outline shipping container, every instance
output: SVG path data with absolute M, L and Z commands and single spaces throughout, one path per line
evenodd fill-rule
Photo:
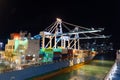
M 69 60 L 69 66 L 73 66 L 73 60 Z
M 47 58 L 45 57 L 43 57 L 42 62 L 48 62 Z
M 61 54 L 61 52 L 53 52 L 53 54 Z
M 74 57 L 78 58 L 82 58 L 83 57 L 83 53 L 79 53 L 81 54 L 74 55 Z
M 73 64 L 77 64 L 77 58 L 74 58 L 73 60 Z
M 53 54 L 53 49 L 51 48 L 41 48 L 40 50 L 40 54 L 49 53 Z
M 62 49 L 62 54 L 67 54 L 68 53 L 68 49 Z
M 69 59 L 73 59 L 73 55 L 74 57 L 73 53 L 73 49 L 68 49 L 68 57 Z
M 43 54 L 39 54 L 39 58 L 43 58 L 45 56 Z
M 53 55 L 53 57 L 61 57 L 61 52 L 54 52 Z
M 70 59 L 73 59 L 73 54 L 68 54 L 68 58 Z
M 68 49 L 68 54 L 73 54 L 73 49 Z
M 53 49 L 51 48 L 41 48 L 40 50 L 40 54 L 39 54 L 42 58 L 41 57 L 42 61 L 43 62 L 52 62 L 53 58 Z
M 79 64 L 80 63 L 80 59 L 78 58 L 74 58 L 73 60 L 73 64 Z
M 26 56 L 25 59 L 28 60 L 32 60 L 33 58 L 33 56 Z
M 53 61 L 59 61 L 61 58 L 62 57 L 53 57 Z
M 53 52 L 62 52 L 62 49 L 60 48 L 53 48 Z
M 45 48 L 41 48 L 39 53 L 42 54 L 44 51 L 45 53 Z
M 62 54 L 62 58 L 61 59 L 63 60 L 68 59 L 68 54 Z
M 74 58 L 77 58 L 79 56 L 76 54 L 74 54 Z
M 60 54 L 54 54 L 53 57 L 62 57 L 62 55 Z
M 53 53 L 53 49 L 51 48 L 45 48 L 45 52 Z
M 83 50 L 79 50 L 79 53 L 83 53 Z
M 90 55 L 95 56 L 97 53 L 95 51 L 91 51 L 90 54 Z
M 49 62 L 53 62 L 53 58 L 48 58 L 47 61 Z
M 84 58 L 80 58 L 81 63 L 82 62 L 85 62 L 85 59 Z
M 73 54 L 79 54 L 79 50 L 75 49 L 73 49 Z

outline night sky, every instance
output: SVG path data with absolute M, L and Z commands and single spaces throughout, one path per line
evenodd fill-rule
M 112 37 L 110 39 L 114 44 L 117 48 L 120 48 L 120 36 L 119 38 L 120 31 L 119 26 L 120 28 L 120 8 L 119 4 L 120 4 L 119 0 L 78 0 L 58 0 L 50 2 L 52 0 L 44 0 L 44 2 L 40 0 L 0 0 L 0 39 L 8 39 L 10 33 L 17 32 L 18 32 L 21 30 L 31 32 L 33 36 L 34 35 L 37 34 L 46 27 L 47 27 L 53 22 L 57 19 L 55 18 L 58 17 L 62 19 L 64 21 L 75 24 L 87 27 L 89 28 L 94 27 L 104 27 L 105 29 L 104 33 L 107 35 L 112 35 Z

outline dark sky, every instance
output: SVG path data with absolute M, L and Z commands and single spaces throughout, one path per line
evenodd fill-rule
M 79 25 L 87 27 L 104 27 L 105 29 L 105 34 L 109 34 L 113 36 L 110 39 L 113 41 L 116 46 L 119 46 L 120 44 L 120 38 L 119 36 L 120 32 L 119 28 L 120 24 L 120 8 L 119 4 L 120 4 L 119 0 L 78 0 L 59 0 L 53 1 L 49 0 L 44 0 L 44 2 L 40 0 L 0 0 L 0 38 L 8 39 L 10 33 L 14 32 L 18 32 L 21 30 L 30 32 L 34 35 L 35 34 L 37 34 L 46 27 L 47 27 L 53 22 L 57 19 L 55 18 L 58 17 L 62 19 L 64 21 Z

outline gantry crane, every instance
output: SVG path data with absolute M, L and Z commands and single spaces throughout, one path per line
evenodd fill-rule
M 104 28 L 100 28 L 96 29 L 92 28 L 87 28 L 80 26 L 76 25 L 66 22 L 62 21 L 61 19 L 57 18 L 57 19 L 53 24 L 48 27 L 43 31 L 40 32 L 40 34 L 42 37 L 42 48 L 46 48 L 48 47 L 53 48 L 51 47 L 56 48 L 58 43 L 61 42 L 61 43 L 60 47 L 65 48 L 73 48 L 74 46 L 74 49 L 80 49 L 79 44 L 81 43 L 79 43 L 80 41 L 78 40 L 83 39 L 87 39 L 102 38 L 108 38 L 111 36 L 108 36 L 97 34 L 97 32 L 101 32 L 105 29 Z M 46 42 L 45 39 L 48 38 L 49 40 L 47 44 L 44 42 Z M 74 27 L 70 28 L 69 28 L 65 25 L 69 25 Z M 88 37 L 88 34 L 91 34 L 92 36 L 89 35 Z M 53 44 L 53 40 L 54 38 L 54 42 Z M 64 32 L 63 30 L 64 30 L 66 31 Z M 64 29 L 62 28 L 66 28 Z M 81 36 L 82 35 L 84 36 Z

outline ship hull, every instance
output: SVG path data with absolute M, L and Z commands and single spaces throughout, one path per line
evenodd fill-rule
M 21 70 L 17 70 L 9 72 L 1 73 L 0 76 L 0 80 L 9 80 L 13 79 L 18 80 L 24 80 L 35 76 L 42 75 L 47 73 L 52 72 L 57 70 L 59 72 L 57 72 L 58 74 L 63 72 L 64 71 L 71 70 L 68 68 L 73 68 L 77 66 L 78 65 L 79 65 L 83 64 L 92 60 L 95 55 L 96 54 L 92 53 L 90 55 L 83 57 L 78 56 L 80 57 L 77 56 L 77 55 L 73 57 L 65 57 L 58 60 L 60 61 L 56 60 L 52 61 L 54 62 L 50 62 L 42 64 L 32 65 L 32 66 Z M 86 52 L 85 54 L 87 54 Z

